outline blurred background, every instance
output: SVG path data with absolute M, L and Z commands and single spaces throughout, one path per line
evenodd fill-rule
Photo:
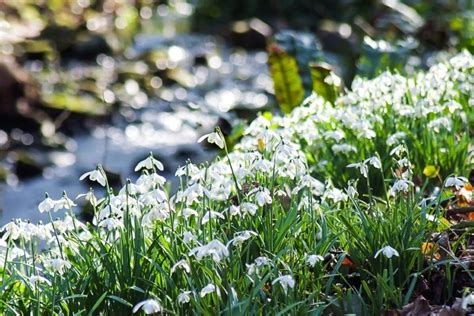
M 101 163 L 108 172 L 113 185 L 120 186 L 126 178 L 134 178 L 133 166 L 151 151 L 165 164 L 165 176 L 171 179 L 176 168 L 190 159 L 194 164 L 216 156 L 212 148 L 196 143 L 198 137 L 220 125 L 231 145 L 238 140 L 246 123 L 259 113 L 287 112 L 294 106 L 278 97 L 278 78 L 271 66 L 281 63 L 301 78 L 302 94 L 290 103 L 298 103 L 309 94 L 317 72 L 329 69 L 341 79 L 341 86 L 349 89 L 355 75 L 371 78 L 387 68 L 405 74 L 428 67 L 438 60 L 464 49 L 474 52 L 474 0 L 318 0 L 245 0 L 233 1 L 203 0 L 199 1 L 107 0 L 0 0 L 0 225 L 16 217 L 29 218 L 35 222 L 41 219 L 37 206 L 46 192 L 58 199 L 64 189 L 71 198 L 88 190 L 91 184 L 77 181 L 80 175 Z

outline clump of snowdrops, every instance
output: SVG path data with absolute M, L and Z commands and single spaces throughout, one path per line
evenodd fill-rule
M 400 308 L 413 300 L 419 282 L 428 274 L 440 270 L 472 275 L 467 265 L 456 257 L 456 249 L 444 249 L 443 259 L 428 257 L 423 247 L 433 234 L 446 228 L 442 201 L 459 195 L 467 180 L 464 176 L 472 164 L 472 96 L 474 58 L 466 52 L 411 78 L 385 73 L 371 81 L 357 80 L 352 90 L 331 105 L 315 95 L 286 117 L 258 118 L 247 128 L 243 140 L 229 153 L 224 138 L 219 129 L 199 139 L 219 146 L 224 153 L 214 161 L 198 166 L 190 162 L 176 170 L 180 185 L 175 195 L 168 192 L 165 178 L 160 175 L 163 165 L 151 155 L 135 167 L 141 175 L 135 182 L 129 181 L 117 192 L 112 189 L 101 166 L 81 176 L 96 182 L 103 189 L 86 193 L 73 200 L 65 194 L 54 199 L 47 195 L 37 209 L 48 214 L 51 222 L 35 224 L 19 219 L 3 225 L 0 243 L 0 311 L 7 314 L 129 314 L 133 312 L 183 314 L 273 314 L 336 313 L 379 314 L 386 310 Z M 82 198 L 94 209 L 94 219 L 86 224 L 76 218 L 74 208 Z M 468 294 L 454 291 L 449 276 L 442 289 L 445 301 Z M 472 191 L 462 193 L 465 200 L 472 200 Z

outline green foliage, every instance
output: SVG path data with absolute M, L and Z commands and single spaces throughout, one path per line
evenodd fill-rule
M 268 60 L 270 73 L 273 79 L 275 95 L 279 105 L 283 113 L 290 113 L 292 109 L 299 105 L 302 101 L 304 97 L 304 91 L 301 79 L 298 72 L 298 66 L 296 60 L 281 48 L 275 44 L 271 44 L 268 48 L 269 55 Z
M 310 95 L 313 90 L 312 75 L 310 65 L 312 63 L 321 62 L 323 58 L 322 48 L 320 43 L 314 35 L 310 33 L 290 31 L 289 29 L 278 33 L 274 37 L 275 41 L 280 48 L 294 58 L 298 66 L 298 72 L 301 79 L 306 96 Z
M 312 81 L 313 85 L 312 90 L 317 94 L 327 101 L 333 103 L 336 99 L 342 87 L 342 80 L 333 72 L 329 64 L 319 63 L 321 64 L 310 64 Z
M 337 98 L 333 105 L 316 95 L 284 117 L 263 114 L 250 124 L 239 144 L 230 152 L 219 129 L 200 138 L 221 147 L 226 154 L 198 167 L 190 162 L 176 171 L 180 188 L 171 196 L 165 179 L 158 174 L 164 166 L 151 155 L 136 166 L 141 176 L 118 191 L 111 190 L 101 165 L 82 176 L 104 187 L 100 199 L 90 192 L 84 196 L 94 210 L 94 220 L 86 225 L 74 217 L 74 204 L 65 194 L 57 201 L 47 196 L 37 209 L 48 214 L 51 222 L 37 225 L 21 220 L 4 225 L 0 242 L 0 312 L 7 314 L 62 314 L 129 315 L 134 307 L 148 313 L 222 315 L 234 314 L 303 315 L 342 314 L 377 315 L 403 307 L 423 291 L 435 288 L 443 304 L 465 296 L 467 281 L 474 278 L 464 254 L 473 231 L 472 222 L 451 220 L 446 214 L 462 202 L 461 193 L 469 196 L 467 180 L 452 173 L 466 175 L 472 164 L 471 122 L 464 113 L 470 111 L 473 59 L 467 52 L 412 78 L 386 73 L 373 80 L 358 79 L 353 91 Z M 423 172 L 425 165 L 439 166 L 439 176 Z M 63 219 L 53 220 L 52 214 L 63 210 L 67 212 Z

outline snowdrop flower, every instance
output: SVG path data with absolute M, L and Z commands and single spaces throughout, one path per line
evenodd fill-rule
M 146 314 L 153 314 L 161 312 L 162 308 L 158 301 L 154 299 L 148 299 L 141 302 L 134 306 L 133 311 L 133 313 L 135 313 L 141 308 L 144 312 Z
M 282 287 L 285 293 L 287 292 L 287 289 L 288 287 L 293 289 L 295 285 L 295 281 L 291 275 L 283 275 L 279 277 L 272 281 L 272 285 L 274 285 L 277 283 L 279 283 Z
M 200 291 L 200 296 L 203 297 L 214 292 L 216 292 L 217 295 L 220 296 L 220 292 L 218 288 L 218 287 L 211 283 L 207 285 Z
M 197 260 L 201 260 L 204 256 L 211 256 L 214 261 L 218 263 L 224 258 L 229 256 L 229 252 L 226 246 L 221 242 L 217 240 L 213 240 L 206 245 L 197 247 L 191 250 L 189 254 L 191 256 L 195 255 Z
M 61 259 L 62 258 L 56 258 L 54 259 L 50 259 L 45 262 L 45 266 L 49 268 L 54 272 L 58 273 L 59 275 L 63 275 L 65 271 L 65 269 L 67 269 L 71 268 L 71 264 L 69 261 Z
M 95 181 L 99 183 L 100 185 L 105 187 L 106 185 L 106 180 L 105 176 L 101 170 L 101 168 L 98 168 L 98 169 L 84 173 L 79 179 L 81 181 L 88 177 L 91 181 Z
M 381 253 L 386 257 L 390 259 L 393 256 L 397 256 L 398 258 L 399 254 L 398 251 L 393 248 L 390 246 L 386 246 L 377 251 L 374 257 L 375 258 L 377 258 L 380 254 Z
M 247 273 L 250 277 L 251 276 L 256 273 L 258 273 L 258 269 L 257 271 L 255 264 L 246 264 L 247 269 Z
M 256 192 L 256 196 L 255 194 L 256 201 L 259 206 L 262 206 L 266 204 L 271 204 L 272 202 L 272 198 L 270 194 L 270 191 L 266 188 L 258 188 L 260 189 L 255 189 L 253 192 L 257 191 Z
M 345 136 L 345 134 L 343 131 L 339 130 L 334 130 L 336 131 L 328 131 L 323 134 L 326 139 L 332 139 L 336 141 L 337 142 L 341 141 Z
M 254 262 L 255 262 L 256 266 L 258 267 L 269 264 L 270 263 L 270 259 L 268 259 L 268 258 L 264 256 L 259 256 L 261 257 L 257 257 Z
M 136 166 L 134 170 L 137 171 L 138 171 L 144 168 L 147 169 L 151 170 L 155 168 L 159 170 L 159 171 L 163 171 L 164 170 L 164 166 L 163 165 L 160 161 L 156 159 L 150 154 L 150 156 L 143 160 L 139 162 Z
M 358 196 L 358 192 L 357 190 L 351 182 L 346 189 L 345 189 L 348 196 L 353 199 L 354 198 Z
M 392 146 L 399 142 L 401 140 L 405 138 L 406 137 L 406 133 L 402 132 L 398 132 L 388 137 L 386 142 L 387 146 Z
M 148 213 L 144 215 L 142 222 L 145 224 L 153 224 L 153 222 L 158 221 L 162 221 L 166 220 L 169 216 L 170 214 L 166 204 L 161 204 L 160 205 L 154 206 Z
M 470 306 L 474 305 L 474 292 L 473 292 L 463 298 L 462 301 L 461 305 L 462 309 L 467 310 L 468 306 Z
M 51 282 L 47 279 L 41 276 L 37 275 L 33 275 L 29 277 L 28 281 L 32 286 L 36 286 L 37 283 L 45 283 L 50 286 L 51 286 Z
M 3 240 L 7 240 L 9 238 L 12 240 L 17 240 L 23 233 L 23 229 L 16 223 L 12 221 L 11 221 L 0 228 L 0 232 L 5 232 L 2 237 Z
M 190 302 L 191 298 L 192 291 L 184 291 L 179 294 L 177 300 L 179 304 L 185 304 Z
M 29 253 L 22 249 L 15 246 L 13 246 L 9 251 L 8 258 L 4 258 L 3 260 L 8 260 L 8 259 L 13 260 L 17 259 L 15 258 L 24 257 L 29 258 L 30 257 Z
M 255 161 L 252 166 L 251 169 L 254 170 L 259 171 L 263 173 L 268 173 L 272 170 L 273 164 L 269 161 L 264 159 L 260 159 L 256 161 Z
M 455 190 L 460 190 L 464 185 L 464 183 L 468 182 L 467 178 L 463 177 L 451 176 L 446 179 L 445 184 L 446 187 L 454 187 L 457 189 Z
M 46 198 L 38 205 L 38 209 L 40 213 L 50 212 L 50 211 L 55 209 L 58 201 L 56 201 L 52 199 L 48 196 L 46 196 Z
M 366 178 L 368 177 L 368 167 L 365 162 L 361 162 L 357 163 L 354 163 L 347 165 L 347 168 L 358 168 L 360 173 Z
M 195 241 L 197 240 L 195 235 L 191 232 L 187 231 L 183 233 L 183 241 L 185 244 L 189 244 L 191 241 Z
M 239 215 L 241 214 L 241 210 L 239 205 L 231 205 L 228 210 L 228 212 L 231 217 L 234 216 Z
M 402 153 L 407 152 L 407 151 L 406 147 L 402 144 L 401 144 L 397 146 L 390 151 L 390 156 L 395 156 L 400 157 Z
M 101 227 L 105 227 L 106 230 L 111 231 L 116 229 L 123 228 L 124 226 L 122 221 L 116 218 L 112 217 L 110 218 L 108 218 L 101 221 L 98 226 Z
M 431 197 L 423 198 L 419 203 L 420 207 L 425 208 L 430 205 L 431 205 L 432 201 L 436 200 L 434 196 L 429 196 Z
M 348 153 L 352 152 L 357 153 L 357 148 L 351 145 L 347 144 L 334 144 L 331 148 L 334 153 L 337 154 L 342 152 L 343 153 Z
M 181 210 L 182 217 L 183 215 L 185 218 L 189 218 L 191 216 L 198 216 L 198 214 L 196 210 L 189 208 L 185 208 Z
M 327 189 L 323 197 L 325 199 L 330 199 L 335 203 L 346 201 L 348 197 L 342 190 L 335 188 L 329 188 L 331 189 Z
M 324 257 L 323 257 L 319 255 L 308 255 L 306 259 L 307 264 L 311 266 L 312 267 L 314 267 L 316 263 L 324 260 Z
M 449 131 L 452 129 L 452 121 L 450 118 L 446 117 L 441 117 L 439 118 L 431 121 L 427 124 L 427 128 L 429 129 L 433 129 L 436 133 L 439 133 L 440 132 L 440 128 L 442 127 Z
M 70 199 L 65 195 L 62 198 L 57 201 L 55 201 L 54 210 L 54 212 L 57 212 L 58 210 L 65 209 L 69 209 L 77 205 Z
M 219 148 L 223 149 L 224 147 L 224 140 L 218 132 L 211 132 L 200 137 L 198 140 L 199 143 L 206 139 L 207 139 L 208 143 L 213 144 L 213 143 L 217 145 Z
M 244 213 L 251 214 L 249 215 L 254 216 L 255 215 L 258 208 L 255 204 L 247 202 L 244 202 L 240 207 L 241 211 Z
M 394 184 L 389 190 L 389 194 L 392 196 L 394 196 L 399 192 L 407 193 L 410 187 L 410 186 L 414 186 L 414 183 L 408 180 L 402 179 L 398 180 L 394 183 Z
M 382 165 L 381 162 L 378 157 L 374 156 L 374 157 L 369 158 L 364 161 L 364 163 L 368 163 L 372 165 L 373 167 L 377 169 L 381 169 Z
M 186 200 L 186 205 L 190 205 L 200 197 L 202 197 L 204 193 L 204 187 L 197 182 L 189 186 L 183 191 L 178 192 L 177 197 L 178 200 L 181 201 L 184 199 Z
M 217 218 L 224 219 L 226 218 L 220 213 L 215 211 L 206 211 L 201 221 L 202 226 L 203 225 L 210 221 L 209 220 Z
M 228 242 L 228 246 L 231 243 L 236 246 L 240 246 L 244 243 L 243 242 L 249 239 L 253 236 L 257 236 L 257 232 L 256 234 L 255 232 L 248 230 L 237 233 L 236 235 L 232 240 Z
M 436 223 L 439 223 L 439 221 L 436 216 L 429 214 L 425 214 L 425 218 L 429 221 Z
M 309 175 L 304 175 L 301 179 L 298 185 L 298 186 L 293 189 L 292 193 L 295 194 L 305 187 L 310 188 L 314 196 L 319 196 L 323 195 L 325 188 L 324 184 L 318 180 Z
M 170 271 L 171 275 L 172 273 L 173 275 L 177 268 L 179 268 L 183 269 L 186 273 L 190 273 L 190 268 L 189 263 L 185 260 L 183 259 L 179 261 L 174 265 L 173 266 Z
M 97 199 L 92 190 L 91 189 L 88 193 L 82 194 L 77 195 L 75 199 L 83 198 L 91 203 L 91 205 L 95 207 L 99 203 L 103 200 L 97 200 Z

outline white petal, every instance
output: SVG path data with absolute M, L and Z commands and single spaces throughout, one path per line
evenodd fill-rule
M 206 139 L 212 135 L 212 133 L 207 133 L 209 134 L 206 134 L 202 136 L 198 139 L 198 143 L 199 143 Z

